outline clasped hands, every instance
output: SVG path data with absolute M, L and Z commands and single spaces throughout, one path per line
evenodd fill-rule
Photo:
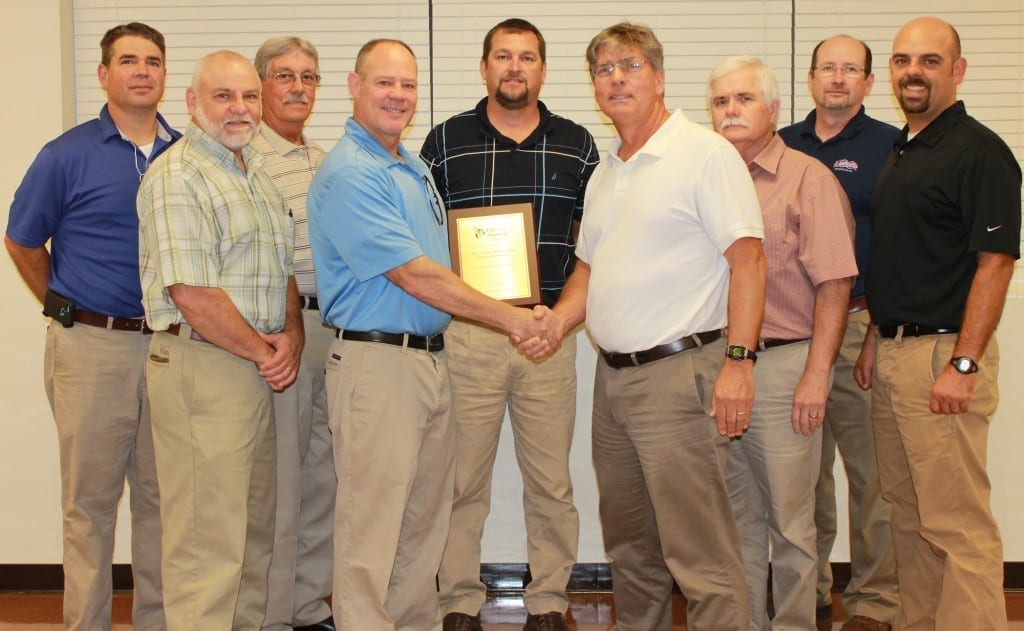
M 269 334 L 257 333 L 262 340 L 273 352 L 269 358 L 256 364 L 260 373 L 274 392 L 281 392 L 294 382 L 298 374 L 304 337 L 296 332 L 283 331 Z
M 536 305 L 532 310 L 518 309 L 519 313 L 509 332 L 510 338 L 517 346 L 520 352 L 533 361 L 539 361 L 551 355 L 559 348 L 564 332 L 564 324 L 560 317 L 545 305 Z

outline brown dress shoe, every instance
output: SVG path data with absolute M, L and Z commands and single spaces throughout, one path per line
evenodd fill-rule
M 565 618 L 563 614 L 557 611 L 553 611 L 542 614 L 529 614 L 526 623 L 523 627 L 524 631 L 568 631 L 568 626 Z
M 891 631 L 891 626 L 890 624 L 859 615 L 854 615 L 841 627 L 841 631 Z
M 464 613 L 454 612 L 446 615 L 443 620 L 443 631 L 483 631 L 480 621 L 479 616 L 471 616 Z

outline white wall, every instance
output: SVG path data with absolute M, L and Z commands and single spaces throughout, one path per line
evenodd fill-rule
M 5 333 L 0 382 L 0 563 L 57 563 L 61 562 L 59 494 L 56 435 L 41 383 L 44 322 L 38 304 L 22 284 L 8 258 L 0 254 L 0 286 L 3 290 L 0 325 Z M 70 81 L 76 67 L 94 68 L 99 54 L 96 41 L 79 50 L 74 64 L 61 60 L 61 49 L 70 46 L 71 34 L 61 35 L 61 9 L 70 9 L 71 0 L 5 3 L 5 19 L 0 26 L 0 57 L 17 63 L 0 107 L 0 135 L 8 149 L 0 175 L 0 226 L 6 228 L 7 208 L 25 169 L 43 143 L 62 132 L 74 102 Z M 1024 452 L 1024 431 L 1016 422 L 1024 402 L 1024 326 L 1024 301 L 1010 298 L 999 336 L 1002 346 L 1002 403 L 991 433 L 989 468 L 993 482 L 993 504 L 1004 534 L 1007 561 L 1024 561 L 1024 490 L 1019 487 L 1021 457 Z M 597 516 L 597 500 L 590 459 L 589 423 L 594 354 L 584 337 L 580 339 L 578 417 L 572 464 L 582 524 L 580 562 L 604 561 Z M 506 430 L 495 479 L 493 511 L 484 540 L 485 562 L 518 562 L 526 559 L 520 503 L 521 485 Z M 906 16 L 882 15 L 866 8 L 863 25 L 842 26 L 854 33 L 873 27 L 878 81 L 868 106 L 880 117 L 896 121 L 884 69 L 888 40 Z M 984 79 L 1007 75 L 1020 84 L 1020 58 L 1002 59 L 1003 68 L 992 68 L 999 55 L 972 56 L 968 52 L 969 66 L 963 93 L 969 107 L 987 97 L 975 87 Z M 795 68 L 805 69 L 810 42 L 833 30 L 828 19 L 810 11 L 804 35 L 799 37 Z M 670 75 L 670 99 L 700 121 L 700 84 L 676 84 Z M 116 557 L 117 562 L 129 561 L 127 509 L 123 501 Z M 1020 98 L 1011 103 L 1015 115 L 998 121 L 1003 134 L 1021 136 Z M 1001 27 L 1020 40 L 1024 1 L 1013 0 L 1010 21 Z M 810 106 L 800 69 L 795 85 L 784 87 L 795 94 L 798 117 Z M 506 3 L 478 2 L 481 14 L 500 16 L 480 22 L 494 23 L 510 9 Z M 981 26 L 972 22 L 961 29 L 967 51 L 993 45 L 969 37 Z M 936 0 L 931 10 L 962 10 L 962 4 L 953 0 Z M 168 90 L 166 107 L 180 108 L 181 90 Z M 843 532 L 832 560 L 848 561 Z M 332 73 L 336 78 L 352 61 L 337 59 Z M 563 98 L 549 74 L 550 101 Z M 593 31 L 624 16 L 614 15 L 593 26 Z M 550 39 L 566 35 L 540 24 Z M 482 96 L 482 87 L 475 81 L 469 91 Z M 665 41 L 669 51 L 686 43 Z M 531 11 L 549 11 L 546 5 L 531 5 Z M 83 81 L 95 81 L 94 75 L 79 72 Z M 484 31 L 470 37 L 475 46 Z M 213 42 L 206 50 L 229 44 Z M 466 96 L 466 108 L 477 98 Z M 695 59 L 684 64 L 692 64 L 712 61 Z M 320 121 L 334 126 L 339 121 Z
M 39 304 L 27 290 L 5 252 L 0 257 L 0 330 L 5 333 L 0 371 L 0 549 L 0 563 L 36 563 L 59 562 L 61 534 L 56 434 L 42 386 L 43 319 Z M 61 132 L 64 102 L 72 93 L 62 90 L 60 19 L 61 3 L 55 0 L 4 3 L 4 19 L 0 25 L 0 57 L 19 69 L 20 78 L 6 88 L 0 111 L 0 135 L 7 149 L 0 171 L 0 224 L 6 234 L 9 203 L 22 176 L 42 144 Z

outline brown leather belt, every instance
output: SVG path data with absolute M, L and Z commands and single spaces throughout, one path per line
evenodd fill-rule
M 123 318 L 110 316 L 78 309 L 75 312 L 75 321 L 82 324 L 111 330 L 139 332 L 144 335 L 153 333 L 152 329 L 149 328 L 144 318 Z
M 716 330 L 693 334 L 669 343 L 660 345 L 644 350 L 628 353 L 620 353 L 610 352 L 600 348 L 600 353 L 609 367 L 618 369 L 628 367 L 634 367 L 661 359 L 698 347 L 714 342 L 722 337 L 722 330 Z
M 763 338 L 758 341 L 758 349 L 762 351 L 773 348 L 805 341 L 809 338 L 791 339 L 769 338 Z
M 185 329 L 181 324 L 177 323 L 168 326 L 167 332 L 176 336 L 180 336 Z M 189 339 L 196 341 L 209 343 L 203 337 L 198 334 L 195 330 L 188 326 L 189 335 Z
M 389 333 L 377 331 L 354 331 L 348 330 L 342 331 L 335 329 L 335 336 L 345 340 L 380 343 L 411 348 L 431 352 L 443 351 L 444 347 L 443 333 L 428 336 L 396 333 Z
M 891 339 L 896 338 L 902 327 L 902 333 L 901 337 L 915 337 L 927 335 L 959 333 L 959 328 L 944 328 L 913 324 L 908 323 L 899 325 L 879 325 L 879 333 L 881 337 Z
M 855 298 L 851 298 L 849 302 L 848 313 L 850 314 L 865 310 L 868 306 L 866 296 L 862 296 L 864 295 Z

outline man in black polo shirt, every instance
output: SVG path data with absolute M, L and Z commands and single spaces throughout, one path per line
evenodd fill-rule
M 503 333 L 456 318 L 445 333 L 456 427 L 456 484 L 451 527 L 439 574 L 440 597 L 445 631 L 480 630 L 478 614 L 487 594 L 480 577 L 480 542 L 490 503 L 492 473 L 502 422 L 508 406 L 519 466 L 524 482 L 524 505 L 531 579 L 523 598 L 529 615 L 525 629 L 564 629 L 568 601 L 565 591 L 576 557 L 579 521 L 574 503 L 568 461 L 574 425 L 576 393 L 576 336 L 567 336 L 556 354 L 537 364 L 518 352 Z M 431 130 L 421 151 L 448 209 L 530 202 L 533 208 L 542 299 L 545 305 L 554 306 L 575 263 L 574 248 L 582 213 L 585 185 L 599 159 L 592 136 L 583 127 L 551 113 L 537 98 L 546 73 L 545 42 L 537 27 L 522 19 L 507 19 L 494 27 L 485 35 L 480 70 L 489 94 L 472 110 L 455 116 Z
M 894 626 L 900 629 L 1007 629 L 1002 582 L 1002 547 L 998 527 L 990 508 L 990 485 L 986 469 L 988 428 L 997 407 L 998 348 L 993 332 L 1000 317 L 1015 259 L 1019 257 L 1021 171 L 1009 148 L 998 136 L 969 116 L 955 95 L 966 69 L 957 32 L 948 24 L 935 18 L 920 18 L 907 23 L 896 36 L 889 65 L 893 89 L 908 120 L 877 181 L 871 206 L 874 223 L 867 287 L 874 325 L 856 369 L 862 387 L 874 386 L 872 407 L 882 495 L 892 506 L 892 527 L 902 604 Z
M 816 107 L 803 121 L 778 131 L 787 145 L 815 157 L 832 170 L 849 198 L 856 223 L 855 250 L 859 274 L 853 286 L 845 332 L 835 364 L 834 382 L 829 394 L 823 427 L 821 468 L 815 491 L 815 516 L 818 560 L 817 605 L 819 619 L 832 618 L 832 575 L 829 557 L 838 531 L 833 471 L 837 444 L 842 457 L 848 483 L 851 578 L 843 593 L 843 607 L 850 617 L 843 629 L 887 629 L 898 608 L 896 573 L 890 533 L 890 508 L 881 498 L 870 412 L 870 393 L 861 389 L 854 379 L 853 369 L 870 322 L 864 288 L 871 234 L 870 199 L 879 172 L 900 130 L 866 115 L 863 102 L 874 84 L 871 49 L 864 43 L 844 34 L 821 41 L 813 50 L 807 82 Z

